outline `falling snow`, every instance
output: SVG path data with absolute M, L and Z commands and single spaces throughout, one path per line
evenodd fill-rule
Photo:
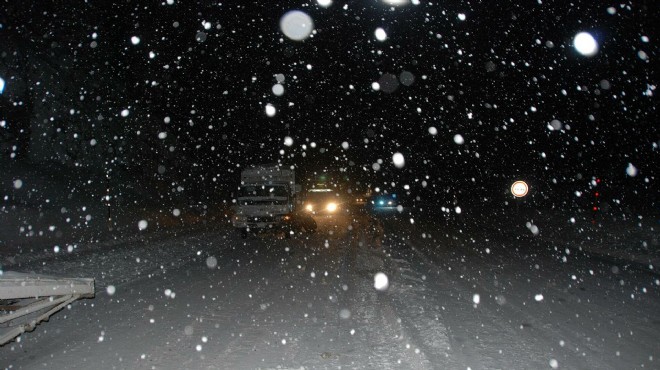
M 580 32 L 574 37 L 573 41 L 573 45 L 577 51 L 581 54 L 585 56 L 594 56 L 598 51 L 598 46 L 597 42 L 590 33 L 584 32 Z
M 387 39 L 387 35 L 384 29 L 382 28 L 377 28 L 375 32 L 375 36 L 378 41 L 384 41 Z
M 576 1 L 568 8 L 561 2 L 441 2 L 410 0 L 275 2 L 129 2 L 69 3 L 64 11 L 51 3 L 5 1 L 0 26 L 4 47 L 0 55 L 0 281 L 24 296 L 0 294 L 5 316 L 22 312 L 21 304 L 62 302 L 52 293 L 74 289 L 83 278 L 94 279 L 93 294 L 65 303 L 51 317 L 0 346 L 0 357 L 7 368 L 125 368 L 414 368 L 599 368 L 657 368 L 659 295 L 658 202 L 657 50 L 656 15 L 646 4 Z M 32 324 L 33 315 L 0 327 L 0 336 L 20 323 Z M 47 289 L 26 295 L 32 276 Z
M 283 15 L 280 21 L 280 28 L 283 34 L 290 39 L 296 41 L 301 41 L 309 37 L 315 27 L 311 17 L 302 11 L 296 10 L 292 10 Z

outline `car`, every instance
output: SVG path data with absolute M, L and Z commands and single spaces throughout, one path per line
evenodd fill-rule
M 361 206 L 366 205 L 369 199 L 369 195 L 362 194 L 358 194 L 354 196 L 354 199 L 353 204 Z
M 394 211 L 398 210 L 401 211 L 402 207 L 396 194 L 377 194 L 379 195 L 372 196 L 367 203 L 368 208 L 374 211 Z
M 344 208 L 343 200 L 336 192 L 328 188 L 315 188 L 308 191 L 303 204 L 303 209 L 308 213 L 314 215 L 333 215 L 341 212 Z

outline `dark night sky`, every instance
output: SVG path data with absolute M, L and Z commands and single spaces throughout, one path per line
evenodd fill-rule
M 327 9 L 312 1 L 265 1 L 250 5 L 234 1 L 183 2 L 106 1 L 53 1 L 33 3 L 3 0 L 7 13 L 0 16 L 0 34 L 10 42 L 1 47 L 0 71 L 10 83 L 12 75 L 27 80 L 20 64 L 41 58 L 56 66 L 56 72 L 44 77 L 42 83 L 66 85 L 57 96 L 45 96 L 36 90 L 6 93 L 6 99 L 21 101 L 28 95 L 52 105 L 48 114 L 66 119 L 72 105 L 91 123 L 101 114 L 106 117 L 106 129 L 121 135 L 132 153 L 126 161 L 139 164 L 152 173 L 163 162 L 172 176 L 192 176 L 193 172 L 225 174 L 247 164 L 280 160 L 307 173 L 327 167 L 331 172 L 345 167 L 352 178 L 383 186 L 383 182 L 411 183 L 428 177 L 444 186 L 460 187 L 474 179 L 485 187 L 520 174 L 544 183 L 572 184 L 580 174 L 585 180 L 597 175 L 651 192 L 657 178 L 658 158 L 657 92 L 648 90 L 657 84 L 657 31 L 652 26 L 659 14 L 656 0 L 619 3 L 584 1 L 437 2 L 420 0 L 420 4 L 391 7 L 378 0 L 335 2 Z M 292 9 L 304 10 L 315 22 L 315 35 L 301 42 L 288 40 L 279 29 L 280 16 Z M 406 70 L 415 77 L 410 86 L 400 84 L 394 92 L 374 91 L 370 85 L 386 74 L 398 76 Z M 573 37 L 580 31 L 589 31 L 599 43 L 599 52 L 591 58 L 580 55 L 572 46 Z M 271 90 L 278 72 L 286 76 L 284 96 L 275 96 Z M 401 152 L 407 160 L 403 170 L 391 165 L 392 153 Z M 633 163 L 640 173 L 633 180 L 626 175 L 627 163 Z M 373 32 L 382 26 L 389 39 L 377 42 Z M 563 122 L 563 129 L 552 131 L 547 128 L 553 119 Z M 276 116 L 268 117 L 264 111 L 266 103 L 277 107 Z M 466 139 L 462 146 L 453 142 L 456 133 Z M 385 161 L 378 172 L 371 167 L 378 159 Z M 285 136 L 293 137 L 293 147 L 283 145 Z M 202 43 L 195 38 L 201 30 L 207 36 Z M 138 45 L 131 44 L 131 36 L 141 37 Z M 130 109 L 129 117 L 120 117 L 123 109 Z M 430 135 L 429 127 L 437 127 L 437 135 Z M 167 139 L 158 139 L 159 132 L 167 132 Z M 204 22 L 211 22 L 211 28 L 204 31 Z M 34 76 L 26 85 L 34 86 Z M 351 147 L 342 149 L 345 140 Z

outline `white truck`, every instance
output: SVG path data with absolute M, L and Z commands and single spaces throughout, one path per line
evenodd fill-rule
M 295 196 L 300 190 L 300 186 L 295 184 L 295 174 L 294 170 L 282 168 L 276 164 L 258 165 L 244 169 L 241 173 L 241 181 L 235 207 L 235 214 L 233 220 L 233 226 L 239 230 L 244 238 L 249 232 L 272 229 L 286 229 L 293 221 L 295 206 Z M 285 230 L 285 235 L 289 237 L 289 231 Z

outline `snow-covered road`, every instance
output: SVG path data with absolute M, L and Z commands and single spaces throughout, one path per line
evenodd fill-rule
M 266 234 L 244 240 L 228 228 L 187 233 L 177 236 L 131 240 L 55 254 L 31 261 L 31 270 L 43 273 L 97 278 L 97 298 L 77 302 L 16 342 L 0 347 L 0 365 L 14 368 L 122 368 L 155 369 L 330 368 L 429 369 L 656 368 L 660 353 L 658 276 L 643 270 L 627 269 L 602 260 L 548 247 L 542 238 L 513 238 L 492 234 L 487 229 L 454 227 L 439 222 L 411 223 L 408 217 L 370 217 L 362 213 L 350 216 L 320 219 L 318 233 L 286 239 Z M 383 275 L 387 277 L 387 287 L 381 286 Z

